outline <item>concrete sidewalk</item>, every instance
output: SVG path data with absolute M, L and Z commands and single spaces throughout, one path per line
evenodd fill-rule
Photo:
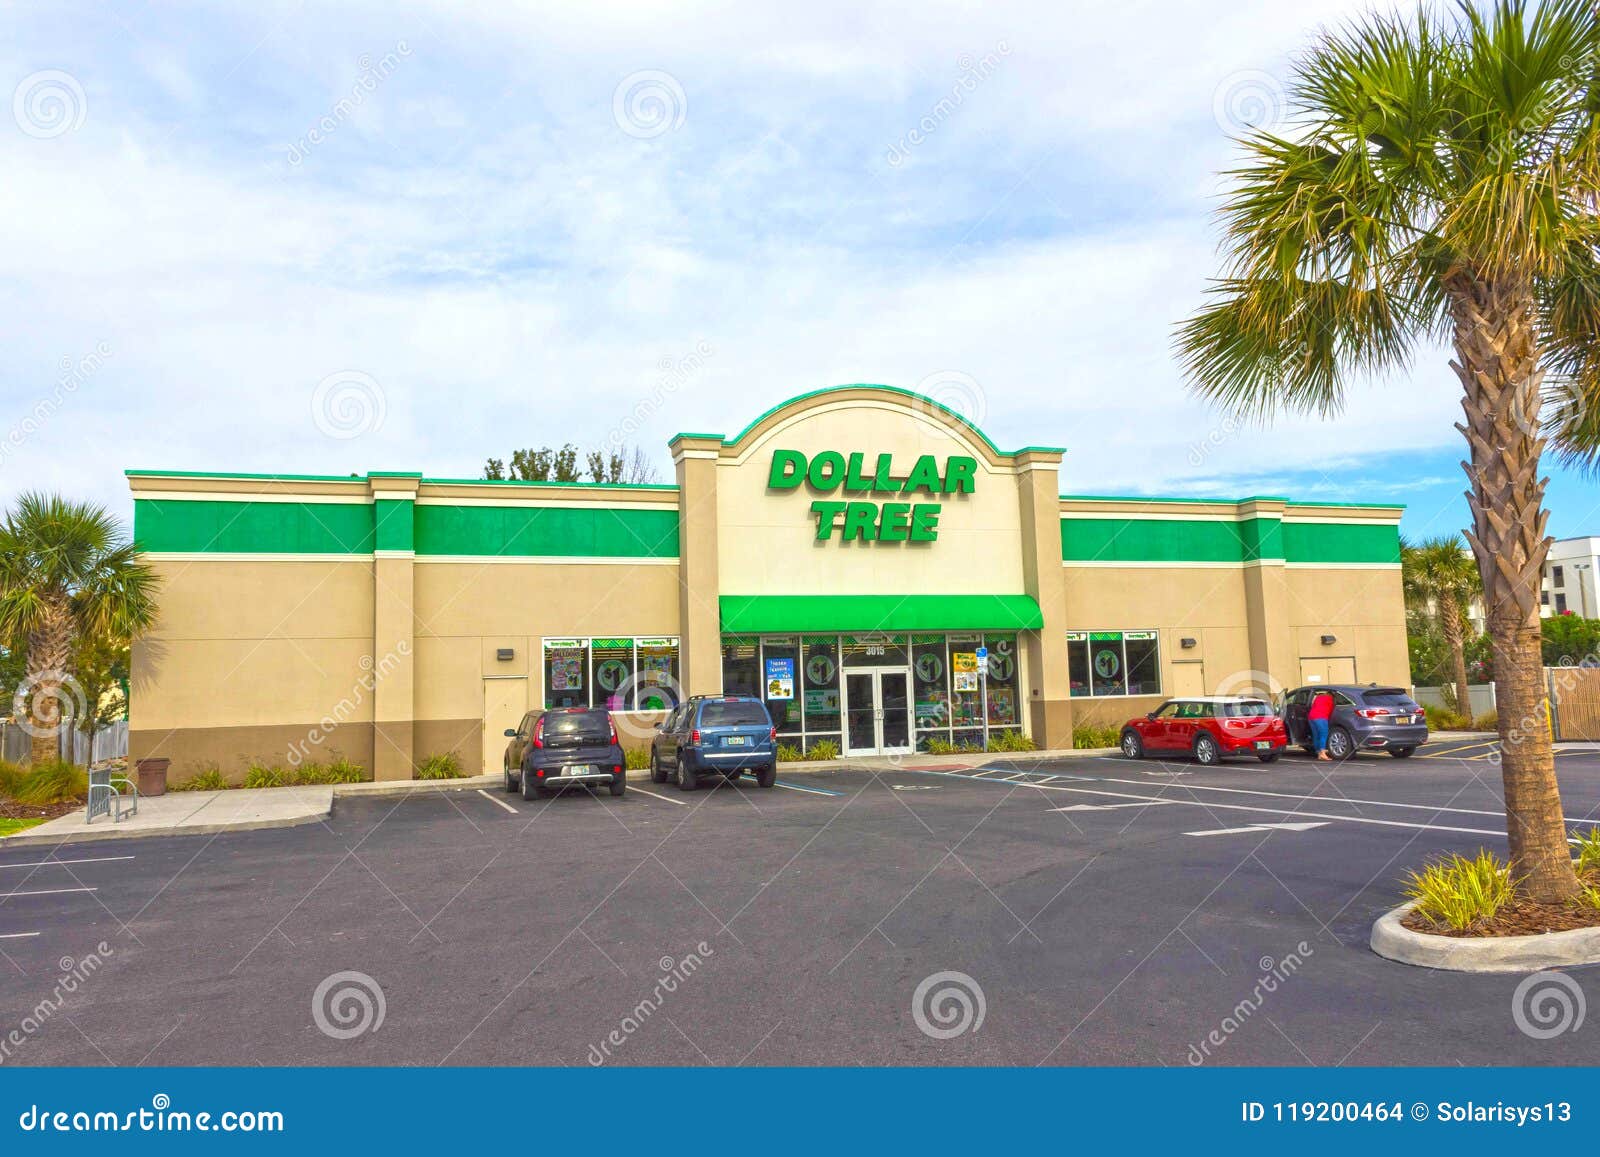
M 408 780 L 317 786 L 170 793 L 157 797 L 141 797 L 136 814 L 114 824 L 106 815 L 86 824 L 84 808 L 0 840 L 0 849 L 158 836 L 191 835 L 285 827 L 318 822 L 330 816 L 336 798 L 403 796 L 467 790 L 501 790 L 504 777 L 494 774 L 444 780 Z M 780 774 L 849 769 L 873 771 L 913 770 L 966 771 L 993 764 L 1100 755 L 1111 749 L 933 755 L 908 755 L 781 763 Z M 628 780 L 649 782 L 649 770 L 629 770 Z

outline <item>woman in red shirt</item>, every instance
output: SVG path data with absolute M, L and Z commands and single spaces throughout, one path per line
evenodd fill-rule
M 1334 708 L 1334 699 L 1330 691 L 1320 690 L 1314 693 L 1308 711 L 1307 716 L 1311 732 L 1312 744 L 1315 750 L 1317 759 L 1326 761 L 1331 759 L 1327 751 L 1330 723 Z

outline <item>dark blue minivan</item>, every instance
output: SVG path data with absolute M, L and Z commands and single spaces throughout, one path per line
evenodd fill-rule
M 776 778 L 776 730 L 765 705 L 759 698 L 744 696 L 693 696 L 681 703 L 657 728 L 651 747 L 651 780 L 659 784 L 675 780 L 682 791 L 696 790 L 703 776 L 717 774 L 732 782 L 746 772 L 754 772 L 760 788 L 771 788 Z

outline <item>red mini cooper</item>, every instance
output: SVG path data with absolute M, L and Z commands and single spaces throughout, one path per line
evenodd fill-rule
M 1121 731 L 1120 748 L 1129 759 L 1143 758 L 1146 753 L 1188 752 L 1201 764 L 1215 765 L 1228 755 L 1254 755 L 1264 763 L 1274 762 L 1289 743 L 1285 726 L 1268 701 L 1247 697 L 1203 696 L 1169 700 L 1144 717 L 1130 720 Z

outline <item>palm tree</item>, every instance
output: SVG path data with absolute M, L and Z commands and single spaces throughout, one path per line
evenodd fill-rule
M 1467 609 L 1481 593 L 1482 585 L 1476 564 L 1456 536 L 1440 536 L 1414 544 L 1402 541 L 1401 548 L 1404 589 L 1408 597 L 1421 613 L 1437 622 L 1449 653 L 1451 678 L 1455 686 L 1456 710 L 1471 717 L 1464 628 Z
M 24 494 L 0 526 L 0 635 L 26 650 L 23 700 L 32 736 L 32 760 L 36 764 L 58 757 L 57 730 L 75 689 L 67 673 L 79 638 L 89 635 L 131 640 L 149 627 L 155 619 L 155 572 L 136 558 L 136 548 L 105 508 L 52 495 Z
M 1259 418 L 1281 411 L 1326 415 L 1340 410 L 1352 378 L 1405 370 L 1413 354 L 1449 340 L 1462 391 L 1471 527 L 1465 531 L 1482 577 L 1495 667 L 1508 833 L 1514 869 L 1535 901 L 1556 902 L 1577 894 L 1547 728 L 1539 642 L 1540 578 L 1549 543 L 1538 462 L 1549 437 L 1559 452 L 1592 464 L 1600 450 L 1600 232 L 1592 191 L 1600 187 L 1600 141 L 1590 83 L 1600 37 L 1592 0 L 1504 0 L 1481 9 L 1463 5 L 1442 21 L 1422 7 L 1411 18 L 1373 16 L 1344 30 L 1324 32 L 1294 68 L 1288 95 L 1292 122 L 1281 132 L 1253 131 L 1237 142 L 1246 155 L 1222 206 L 1226 268 L 1202 309 L 1180 327 L 1177 346 L 1192 387 L 1198 394 Z M 1556 393 L 1549 423 L 1541 425 L 1542 389 Z

